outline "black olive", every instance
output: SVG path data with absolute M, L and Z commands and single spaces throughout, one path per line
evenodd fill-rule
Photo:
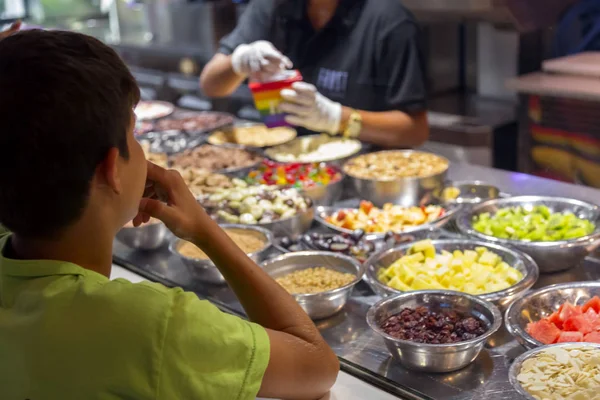
M 315 238 L 311 237 L 311 235 L 307 234 L 306 234 L 302 236 L 302 240 L 306 243 L 308 244 L 313 243 L 311 242 L 318 240 Z
M 310 237 L 314 240 L 318 240 L 322 238 L 322 235 L 318 233 L 314 232 L 315 233 L 310 234 Z
M 280 242 L 280 245 L 285 248 L 289 248 L 293 244 L 291 239 L 287 237 L 283 237 Z

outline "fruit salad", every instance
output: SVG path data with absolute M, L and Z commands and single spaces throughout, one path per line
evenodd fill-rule
M 569 212 L 553 213 L 544 204 L 533 208 L 517 207 L 509 207 L 498 210 L 495 214 L 483 213 L 473 217 L 473 228 L 481 233 L 499 238 L 526 241 L 554 241 L 574 239 L 591 234 L 595 229 L 595 225 L 586 219 L 582 219 Z
M 388 203 L 384 205 L 382 209 L 374 207 L 372 202 L 362 201 L 358 209 L 345 209 L 337 211 L 330 215 L 322 215 L 321 217 L 331 224 L 337 227 L 354 231 L 359 229 L 369 233 L 403 232 L 412 228 L 432 222 L 442 217 L 445 213 L 445 209 L 439 206 L 434 205 L 419 207 L 405 207 Z
M 251 171 L 245 179 L 248 184 L 253 185 L 257 184 L 264 185 L 290 185 L 299 189 L 309 189 L 318 186 L 325 186 L 331 183 L 337 182 L 342 179 L 342 174 L 334 167 L 324 163 L 320 163 L 304 164 L 300 163 L 282 164 L 266 160 L 258 169 Z
M 496 292 L 509 288 L 523 279 L 523 275 L 520 271 L 504 262 L 500 256 L 484 247 L 478 247 L 474 250 L 456 250 L 451 253 L 444 250 L 438 254 L 431 240 L 425 240 L 414 244 L 405 255 L 386 268 L 382 268 L 378 273 L 378 279 L 388 286 L 401 291 L 436 289 L 448 289 L 476 295 Z
M 527 333 L 535 339 L 545 344 L 549 344 L 567 342 L 587 342 L 600 343 L 600 298 L 595 296 L 582 305 L 574 305 L 568 302 L 564 303 L 558 310 L 549 316 L 538 321 L 529 323 L 526 329 Z

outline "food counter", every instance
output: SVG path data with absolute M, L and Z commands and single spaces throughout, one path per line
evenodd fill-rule
M 340 358 L 343 370 L 391 393 L 408 399 L 514 399 L 520 397 L 508 380 L 508 370 L 513 360 L 525 351 L 503 328 L 489 339 L 485 349 L 471 365 L 455 372 L 444 374 L 434 374 L 413 372 L 403 368 L 392 358 L 381 337 L 373 332 L 367 324 L 365 317 L 370 305 L 381 299 L 363 282 L 359 282 L 344 310 L 330 318 L 316 322 L 324 337 Z M 179 286 L 213 302 L 226 311 L 243 316 L 243 310 L 232 291 L 226 286 L 204 284 L 193 279 L 178 257 L 173 256 L 166 247 L 150 252 L 132 250 L 115 240 L 114 249 L 114 262 L 149 279 L 170 286 Z M 558 182 L 521 174 L 468 165 L 457 164 L 450 167 L 449 178 L 456 181 L 479 180 L 494 183 L 501 191 L 514 195 L 521 194 L 562 196 L 592 202 L 600 198 L 600 192 L 594 189 Z M 554 283 L 600 279 L 600 262 L 589 256 L 581 265 L 564 272 L 541 275 L 534 288 L 543 287 Z M 351 198 L 351 192 L 346 192 L 346 199 L 338 204 L 345 206 L 357 206 L 359 200 Z M 442 232 L 442 237 L 457 237 L 457 232 L 447 229 Z M 312 230 L 324 230 L 315 224 Z M 270 255 L 279 254 L 273 248 Z

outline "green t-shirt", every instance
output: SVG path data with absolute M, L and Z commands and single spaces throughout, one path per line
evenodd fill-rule
M 255 399 L 269 360 L 269 339 L 263 327 L 224 313 L 208 302 L 199 300 L 194 294 L 152 283 L 135 284 L 119 279 L 112 281 L 99 274 L 70 263 L 47 260 L 24 261 L 3 258 L 7 236 L 0 239 L 0 380 L 0 399 L 13 400 L 120 399 L 165 399 L 172 400 L 189 399 L 212 400 Z

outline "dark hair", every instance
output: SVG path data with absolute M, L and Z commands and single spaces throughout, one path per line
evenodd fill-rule
M 87 203 L 91 181 L 97 167 L 111 148 L 116 147 L 124 158 L 128 159 L 127 130 L 131 121 L 132 109 L 139 100 L 139 89 L 133 77 L 116 52 L 93 37 L 71 32 L 33 30 L 20 32 L 0 41 L 0 223 L 19 235 L 30 238 L 52 238 L 78 219 Z

